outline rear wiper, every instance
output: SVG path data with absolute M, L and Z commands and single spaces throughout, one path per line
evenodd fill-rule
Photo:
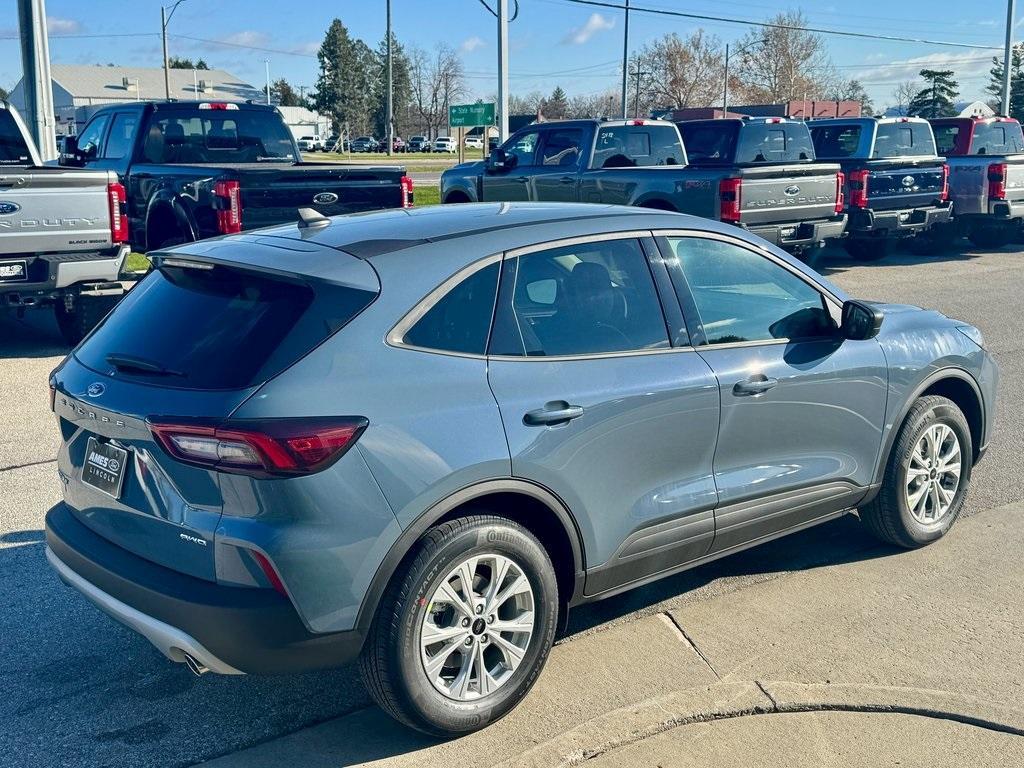
M 167 368 L 155 362 L 136 356 L 118 353 L 110 353 L 105 358 L 107 362 L 118 370 L 124 372 L 135 371 L 153 375 L 185 377 L 185 373 Z

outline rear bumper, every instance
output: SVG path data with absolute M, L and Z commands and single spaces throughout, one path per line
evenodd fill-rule
M 842 214 L 829 219 L 813 221 L 783 223 L 766 225 L 755 225 L 744 227 L 751 233 L 761 237 L 773 244 L 784 248 L 810 246 L 826 240 L 841 237 L 846 227 L 847 219 L 846 215 Z
M 118 621 L 143 635 L 169 659 L 185 663 L 187 655 L 210 671 L 226 674 L 257 673 L 287 673 L 341 666 L 355 659 L 362 647 L 363 635 L 356 631 L 325 634 L 310 634 L 288 600 L 272 590 L 223 586 L 175 572 L 134 555 L 104 539 L 79 522 L 63 502 L 52 508 L 46 515 L 47 558 L 64 581 Z
M 870 209 L 852 209 L 849 215 L 848 236 L 854 238 L 862 237 L 907 236 L 922 232 L 935 225 L 949 222 L 952 216 L 952 204 L 946 203 L 916 208 L 877 211 Z
M 1007 220 L 1024 218 L 1024 200 L 1003 201 L 995 200 L 990 200 L 988 204 L 988 216 L 996 219 Z
M 109 251 L 34 255 L 23 257 L 0 257 L 0 262 L 23 262 L 27 268 L 26 280 L 0 280 L 0 306 L 26 306 L 53 301 L 70 290 L 101 295 L 121 294 L 125 291 L 118 281 L 125 259 L 131 250 L 125 245 Z

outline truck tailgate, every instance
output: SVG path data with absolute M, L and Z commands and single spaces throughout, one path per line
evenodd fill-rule
M 332 164 L 301 163 L 287 166 L 238 166 L 228 172 L 240 181 L 244 229 L 250 229 L 297 220 L 297 208 L 311 207 L 328 216 L 402 206 L 401 179 L 405 170 L 399 166 L 347 166 Z
M 878 210 L 919 207 L 931 204 L 938 199 L 942 191 L 944 173 L 942 160 L 937 159 L 913 163 L 903 160 L 882 160 L 865 162 L 863 168 L 869 171 L 868 182 L 868 207 Z
M 837 176 L 841 167 L 830 164 L 814 164 L 809 165 L 741 167 L 737 173 L 742 180 L 741 199 L 741 224 L 753 226 L 782 222 L 824 219 L 834 216 L 837 193 Z
M 1024 155 L 994 156 L 970 155 L 949 158 L 950 172 L 950 195 L 956 215 L 977 214 L 987 214 L 989 197 L 989 168 L 993 165 L 1004 164 L 1006 168 L 1005 196 L 1008 201 L 1021 202 L 1024 198 Z
M 6 255 L 103 250 L 112 247 L 108 184 L 117 180 L 112 172 L 44 166 L 0 167 L 0 198 L 6 205 L 0 211 L 0 254 Z

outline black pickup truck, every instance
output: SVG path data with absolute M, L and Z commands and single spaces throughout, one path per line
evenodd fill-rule
M 96 111 L 77 137 L 68 137 L 60 164 L 115 171 L 127 191 L 132 247 L 141 251 L 297 220 L 299 207 L 313 208 L 327 216 L 413 205 L 412 182 L 401 166 L 374 166 L 303 162 L 294 138 L 275 107 L 260 104 L 223 102 L 123 102 Z
M 944 158 L 939 156 L 930 124 L 922 118 L 902 117 L 882 118 L 866 117 L 816 120 L 809 125 L 818 159 L 841 163 L 847 186 L 845 197 L 849 221 L 844 245 L 852 256 L 861 260 L 876 260 L 886 256 L 895 240 L 910 238 L 911 246 L 920 252 L 929 252 L 936 249 L 932 239 L 935 228 L 950 221 L 952 208 L 949 198 L 949 169 Z

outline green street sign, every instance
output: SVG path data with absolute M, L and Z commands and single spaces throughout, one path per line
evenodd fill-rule
M 489 126 L 495 124 L 495 103 L 477 103 L 465 105 L 449 105 L 449 123 L 451 127 L 466 127 Z

